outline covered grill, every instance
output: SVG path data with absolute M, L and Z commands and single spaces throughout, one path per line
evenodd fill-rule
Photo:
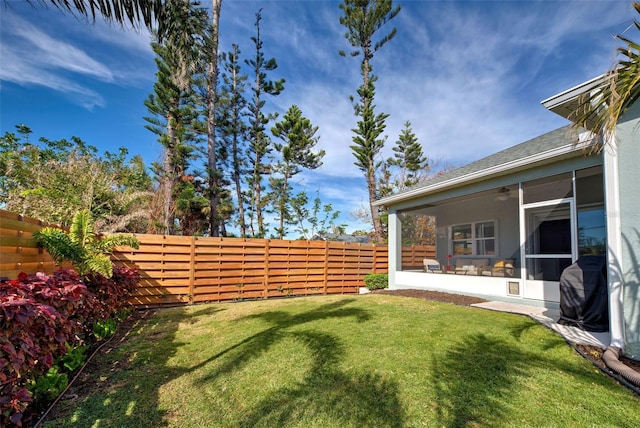
M 604 256 L 584 256 L 563 271 L 560 278 L 560 324 L 574 326 L 586 331 L 599 332 L 605 332 L 609 330 L 609 318 L 607 284 L 606 267 L 606 260 Z

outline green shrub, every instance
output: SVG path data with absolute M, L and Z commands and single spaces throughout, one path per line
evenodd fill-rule
M 72 372 L 83 365 L 86 360 L 85 352 L 88 346 L 77 346 L 72 348 L 69 344 L 65 344 L 67 349 L 67 353 L 58 359 L 58 365 L 63 368 L 69 372 Z
M 93 331 L 94 334 L 97 339 L 105 339 L 111 337 L 115 333 L 117 325 L 117 321 L 112 318 L 108 319 L 102 320 L 94 322 Z
M 49 401 L 54 399 L 65 389 L 68 384 L 68 377 L 66 373 L 60 373 L 58 366 L 52 366 L 45 374 L 36 378 L 32 383 L 28 389 L 31 391 L 36 400 L 41 401 Z
M 372 274 L 365 275 L 364 281 L 366 286 L 369 290 L 379 289 L 383 289 L 388 288 L 388 274 Z
M 48 252 L 57 264 L 64 262 L 71 262 L 76 270 L 83 276 L 90 274 L 99 274 L 107 278 L 111 278 L 113 274 L 113 265 L 109 256 L 117 246 L 128 246 L 135 249 L 139 249 L 139 242 L 134 235 L 122 234 L 114 234 L 103 236 L 95 231 L 92 215 L 89 210 L 81 210 L 76 213 L 68 232 L 52 227 L 44 227 L 33 235 L 36 242 Z

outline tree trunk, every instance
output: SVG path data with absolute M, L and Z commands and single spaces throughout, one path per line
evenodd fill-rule
M 379 213 L 377 207 L 373 205 L 376 200 L 377 196 L 376 189 L 376 184 L 375 169 L 371 167 L 367 173 L 367 181 L 369 197 L 369 202 L 372 222 L 373 224 L 376 244 L 382 244 L 384 235 Z
M 244 200 L 242 193 L 240 171 L 240 167 L 238 157 L 238 140 L 237 136 L 233 136 L 234 170 L 234 181 L 236 190 L 236 194 L 238 206 L 238 222 L 239 224 L 241 237 L 247 237 L 247 229 L 245 221 L 244 206 L 243 200 Z
M 219 236 L 219 230 L 218 207 L 219 203 L 218 178 L 217 168 L 215 132 L 216 125 L 215 114 L 217 99 L 218 61 L 219 20 L 222 0 L 212 0 L 212 39 L 208 75 L 208 119 L 207 123 L 208 145 L 208 168 L 210 199 L 210 236 L 215 237 Z
M 162 191 L 163 197 L 163 218 L 164 234 L 171 235 L 175 234 L 174 225 L 173 202 L 173 192 L 176 179 L 173 158 L 177 139 L 175 127 L 175 118 L 170 112 L 167 116 L 167 145 L 165 149 L 165 155 L 163 161 L 163 187 Z

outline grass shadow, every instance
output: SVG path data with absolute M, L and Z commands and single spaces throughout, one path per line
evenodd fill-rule
M 298 314 L 290 314 L 284 311 L 269 311 L 244 317 L 245 320 L 261 320 L 270 326 L 227 348 L 190 369 L 194 370 L 225 356 L 225 362 L 198 380 L 203 384 L 215 381 L 219 377 L 240 370 L 254 359 L 266 353 L 281 340 L 291 339 L 302 346 L 310 357 L 311 363 L 304 377 L 293 386 L 282 387 L 270 392 L 236 422 L 238 426 L 283 426 L 291 423 L 327 421 L 328 425 L 352 426 L 401 427 L 403 419 L 403 410 L 398 397 L 398 384 L 377 374 L 348 372 L 340 366 L 345 352 L 344 345 L 336 335 L 310 328 L 300 330 L 300 326 L 326 319 L 352 319 L 356 322 L 365 322 L 370 319 L 370 314 L 364 310 L 347 306 L 355 299 L 344 299 Z
M 168 380 L 178 377 L 183 373 L 168 368 L 167 361 L 174 356 L 181 345 L 175 338 L 181 319 L 186 317 L 182 308 L 182 313 L 173 317 L 161 317 L 157 311 L 145 311 L 137 315 L 139 318 L 125 331 L 120 332 L 92 360 L 67 394 L 73 399 L 59 402 L 42 426 L 98 426 L 102 428 L 117 427 L 166 427 L 166 412 L 162 410 L 159 404 L 159 390 Z
M 525 333 L 532 332 L 537 329 L 541 329 L 543 328 L 550 331 L 554 331 L 549 328 L 544 326 L 538 322 L 525 315 L 520 315 L 522 322 L 513 325 L 508 328 L 512 336 L 519 342 Z M 549 350 L 555 348 L 566 346 L 567 342 L 564 338 L 556 332 L 553 332 L 554 336 L 548 336 L 544 341 L 544 345 L 542 346 L 542 350 Z
M 432 365 L 431 380 L 435 391 L 438 425 L 449 427 L 484 426 L 503 426 L 509 419 L 513 406 L 517 406 L 518 393 L 533 371 L 545 370 L 554 371 L 559 375 L 566 375 L 580 380 L 583 385 L 593 385 L 601 383 L 601 374 L 596 370 L 585 370 L 578 364 L 574 364 L 565 358 L 549 356 L 542 352 L 550 348 L 558 347 L 564 343 L 561 338 L 542 344 L 537 349 L 523 350 L 505 341 L 481 333 L 465 337 L 438 358 L 434 356 Z M 626 426 L 624 415 L 611 412 L 607 420 L 613 426 Z M 612 381 L 610 387 L 612 392 L 619 392 L 619 386 Z
M 467 337 L 461 342 L 455 345 L 441 358 L 434 357 L 431 377 L 436 393 L 438 423 L 442 426 L 451 427 L 474 426 L 489 426 L 500 425 L 506 413 L 503 403 L 508 396 L 516 377 L 524 375 L 526 371 L 523 355 L 516 349 L 508 345 L 503 341 L 481 334 Z

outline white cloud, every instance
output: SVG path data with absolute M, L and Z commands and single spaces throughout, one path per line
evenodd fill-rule
M 46 34 L 30 23 L 17 16 L 12 16 L 12 26 L 7 26 L 6 30 L 13 43 L 3 43 L 4 48 L 13 53 L 13 58 L 18 61 L 18 67 L 21 61 L 27 64 L 34 65 L 39 68 L 51 70 L 62 70 L 94 77 L 100 80 L 109 82 L 113 80 L 113 75 L 109 68 L 95 60 L 85 52 L 70 44 Z
M 21 60 L 16 56 L 16 52 L 9 49 L 3 44 L 0 48 L 0 55 L 3 59 L 2 67 L 0 67 L 0 80 L 12 82 L 20 85 L 27 86 L 33 85 L 45 87 L 58 92 L 65 94 L 82 106 L 90 110 L 96 107 L 103 107 L 105 103 L 104 97 L 97 92 L 85 86 L 76 83 L 70 79 L 61 76 L 48 70 L 42 68 L 36 63 L 26 60 Z
M 68 14 L 57 14 L 55 10 L 37 10 L 23 16 L 9 9 L 2 16 L 2 41 L 1 48 L 3 61 L 0 70 L 0 79 L 23 86 L 41 86 L 60 93 L 77 104 L 89 109 L 105 106 L 105 97 L 94 88 L 96 83 L 102 82 L 127 86 L 142 80 L 148 82 L 153 80 L 153 57 L 149 44 L 149 34 L 144 30 L 136 32 L 131 29 L 126 30 L 99 20 L 95 24 Z

